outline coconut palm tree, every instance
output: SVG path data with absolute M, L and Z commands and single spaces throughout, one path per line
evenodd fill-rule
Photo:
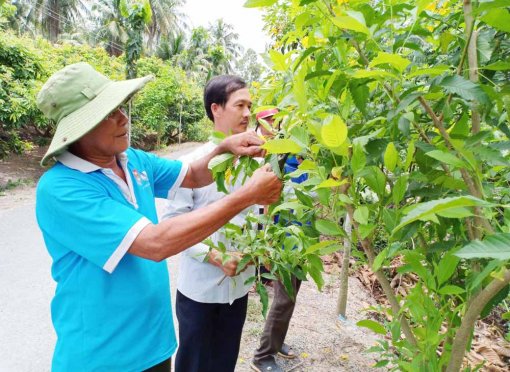
M 92 5 L 92 12 L 94 15 L 94 21 L 96 25 L 92 33 L 91 42 L 94 45 L 100 42 L 104 43 L 104 46 L 107 52 L 111 55 L 118 56 L 123 53 L 125 44 L 128 38 L 128 36 L 124 20 L 120 12 L 120 0 L 99 0 Z
M 214 46 L 215 56 L 219 57 L 220 47 L 223 52 L 221 58 L 216 58 L 216 62 L 222 65 L 225 73 L 232 73 L 234 70 L 235 61 L 242 53 L 243 49 L 238 42 L 239 36 L 238 34 L 234 32 L 234 28 L 232 24 L 226 23 L 223 19 L 219 19 L 210 25 L 209 29 L 211 41 L 211 44 Z
M 35 30 L 39 30 L 53 43 L 57 42 L 60 34 L 64 32 L 72 33 L 76 25 L 81 24 L 90 16 L 89 6 L 87 0 L 38 0 L 34 1 L 26 0 L 19 0 L 12 3 L 18 8 L 18 12 L 16 16 L 23 24 L 22 28 L 27 30 L 31 28 Z
M 157 47 L 156 54 L 158 57 L 164 60 L 170 60 L 176 57 L 181 54 L 184 50 L 186 45 L 186 37 L 184 33 L 179 33 L 177 34 L 171 34 L 168 36 L 163 36 Z
M 154 51 L 162 37 L 172 35 L 177 35 L 187 29 L 186 17 L 179 9 L 184 4 L 185 0 L 150 0 L 149 2 L 151 7 L 152 15 L 151 23 L 147 27 L 147 49 L 150 55 Z

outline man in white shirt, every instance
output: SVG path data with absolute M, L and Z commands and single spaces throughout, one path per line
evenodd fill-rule
M 210 237 L 215 244 L 222 242 L 228 250 L 234 252 L 229 260 L 223 263 L 221 253 L 213 249 L 210 253 L 207 245 L 199 243 L 184 251 L 181 255 L 177 289 L 176 312 L 179 325 L 179 346 L 175 364 L 176 372 L 230 372 L 234 370 L 238 355 L 242 330 L 246 317 L 248 294 L 251 285 L 244 285 L 245 281 L 255 273 L 254 266 L 250 265 L 241 274 L 236 275 L 237 266 L 241 256 L 235 254 L 236 248 L 221 232 L 215 232 Z M 245 132 L 248 126 L 252 101 L 245 82 L 236 76 L 222 75 L 209 80 L 204 90 L 204 103 L 207 115 L 214 122 L 214 129 L 228 135 Z M 179 189 L 162 218 L 170 217 L 202 208 L 224 197 L 224 193 L 218 191 L 215 183 L 204 187 L 192 189 Z M 190 162 L 208 153 L 217 146 L 213 142 L 208 142 L 180 160 Z M 242 225 L 248 210 L 244 210 L 229 222 Z M 241 185 L 229 185 L 230 193 Z

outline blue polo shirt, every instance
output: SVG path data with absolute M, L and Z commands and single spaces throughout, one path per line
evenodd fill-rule
M 162 362 L 173 354 L 177 346 L 172 316 L 169 279 L 166 261 L 156 262 L 127 253 L 132 243 L 142 229 L 149 224 L 158 222 L 154 197 L 165 198 L 179 187 L 188 169 L 180 162 L 160 158 L 142 151 L 129 149 L 117 159 L 126 173 L 127 184 L 110 170 L 100 168 L 67 152 L 62 155 L 57 163 L 42 176 L 37 187 L 36 216 L 48 250 L 53 260 L 52 275 L 57 284 L 55 295 L 51 305 L 52 319 L 57 336 L 51 371 L 140 371 Z

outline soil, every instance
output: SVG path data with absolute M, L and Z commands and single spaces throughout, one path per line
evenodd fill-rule
M 338 260 L 325 260 L 325 266 L 328 272 L 325 276 L 325 285 L 321 293 L 312 282 L 304 282 L 298 295 L 295 310 L 289 329 L 286 340 L 298 357 L 292 360 L 284 360 L 278 356 L 277 361 L 286 371 L 370 371 L 372 365 L 376 362 L 374 354 L 367 354 L 366 350 L 376 343 L 377 337 L 371 330 L 355 326 L 356 322 L 370 316 L 363 311 L 377 304 L 370 293 L 356 277 L 349 278 L 349 296 L 347 312 L 347 321 L 339 321 L 335 312 L 339 286 L 339 267 Z M 35 185 L 45 169 L 40 166 L 39 162 L 46 149 L 38 148 L 26 154 L 13 156 L 0 161 L 0 210 L 13 208 L 23 204 L 32 203 L 35 197 Z M 250 293 L 248 313 L 244 329 L 236 372 L 250 371 L 249 365 L 254 351 L 257 347 L 264 325 L 258 295 Z M 176 157 L 196 146 L 193 142 L 169 147 L 155 153 L 164 156 Z M 273 290 L 269 289 L 270 298 Z

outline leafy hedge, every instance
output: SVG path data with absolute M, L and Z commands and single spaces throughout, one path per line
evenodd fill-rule
M 12 152 L 20 153 L 36 144 L 48 143 L 55 129 L 55 124 L 44 118 L 37 108 L 35 102 L 36 94 L 50 75 L 67 65 L 81 61 L 87 61 L 99 71 L 114 80 L 124 79 L 125 62 L 122 56 L 118 58 L 109 56 L 103 49 L 82 45 L 63 44 L 54 46 L 41 38 L 34 39 L 18 37 L 8 32 L 1 32 L 0 37 L 0 159 Z M 138 63 L 139 75 L 153 74 L 157 77 L 134 99 L 132 115 L 133 119 L 132 137 L 135 146 L 149 150 L 178 141 L 179 119 L 181 120 L 182 140 L 202 140 L 207 138 L 209 132 L 202 104 L 202 90 L 195 82 L 186 78 L 185 73 L 180 69 L 154 57 L 140 59 Z

